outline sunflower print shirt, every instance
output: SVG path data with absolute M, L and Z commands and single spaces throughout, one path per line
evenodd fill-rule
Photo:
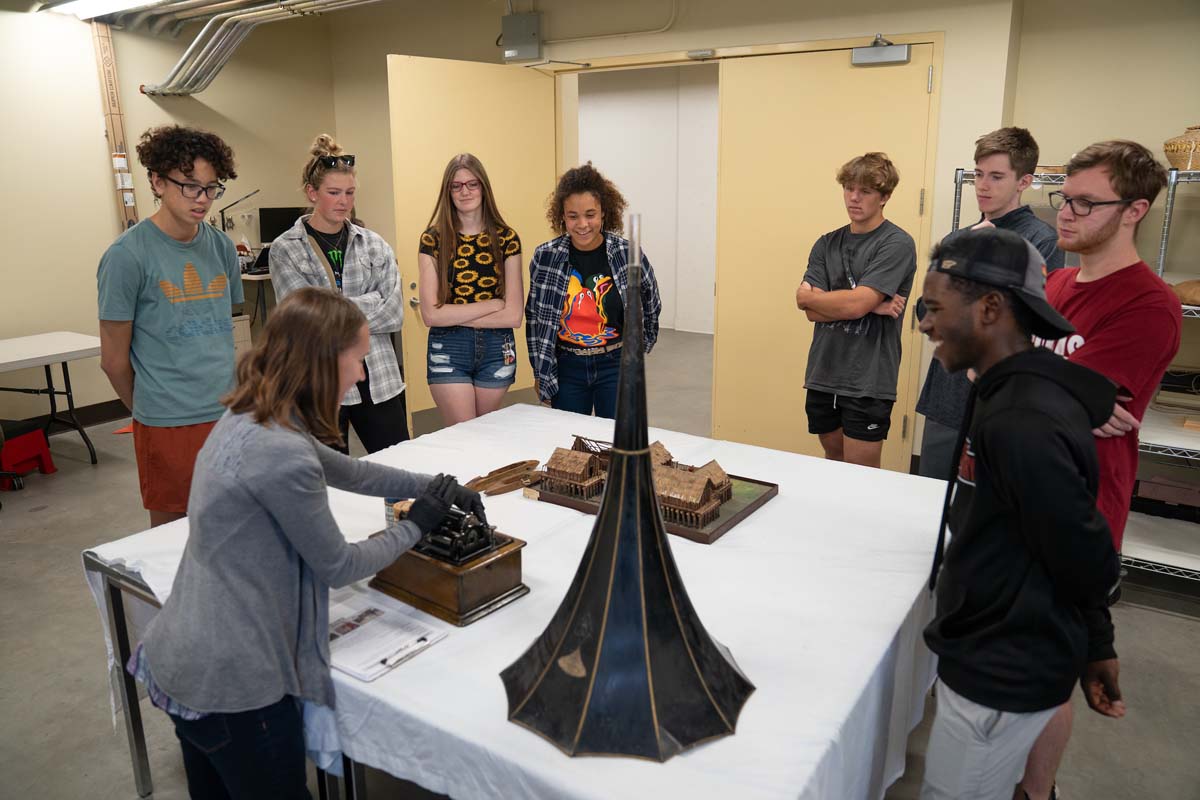
M 516 232 L 510 228 L 501 227 L 498 231 L 500 251 L 503 257 L 499 263 L 494 263 L 490 248 L 490 236 L 485 232 L 473 235 L 457 234 L 457 248 L 448 270 L 448 278 L 450 289 L 447 302 L 462 304 L 484 301 L 503 296 L 499 289 L 503 258 L 521 253 L 521 244 Z M 419 252 L 431 256 L 436 262 L 439 256 L 438 232 L 431 227 L 421 234 Z

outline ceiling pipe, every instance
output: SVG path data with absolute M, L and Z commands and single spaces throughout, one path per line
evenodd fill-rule
M 182 95 L 195 93 L 206 88 L 252 30 L 261 24 L 378 2 L 378 0 L 285 0 L 276 3 L 222 13 L 211 18 L 184 54 L 161 83 L 141 87 L 142 92 L 149 95 Z
M 197 83 L 184 87 L 189 94 L 202 91 L 208 87 L 220 71 L 232 57 L 238 44 L 258 25 L 282 20 L 282 18 L 255 21 L 247 24 L 245 31 L 236 44 L 228 45 L 224 48 L 218 60 Z M 305 13 L 305 15 L 320 15 L 334 11 L 343 10 L 375 3 L 381 0 L 336 0 L 327 4 L 321 4 L 318 10 Z
M 261 7 L 241 12 L 231 12 L 228 19 L 223 22 L 216 36 L 196 58 L 194 62 L 177 81 L 172 94 L 191 94 L 206 87 L 229 59 L 234 51 L 257 25 L 267 22 L 308 15 L 314 8 L 339 4 L 347 0 L 298 0 L 284 6 Z
M 165 13 L 165 9 L 181 4 L 182 0 L 155 0 L 133 8 L 126 9 L 109 16 L 110 24 L 130 30 L 134 29 L 156 14 Z

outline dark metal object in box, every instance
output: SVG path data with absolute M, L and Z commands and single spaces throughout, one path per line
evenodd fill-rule
M 414 547 L 376 575 L 369 586 L 457 626 L 465 626 L 500 608 L 527 593 L 529 589 L 521 580 L 521 550 L 526 542 L 500 533 L 471 514 L 452 507 L 437 529 L 424 536 Z M 394 507 L 396 516 L 402 518 L 409 504 L 397 503 Z

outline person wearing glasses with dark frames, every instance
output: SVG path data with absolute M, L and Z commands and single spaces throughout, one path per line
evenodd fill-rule
M 426 373 L 431 394 L 446 426 L 497 411 L 516 376 L 517 364 L 514 329 L 522 323 L 524 299 L 520 239 L 500 213 L 486 170 L 475 155 L 465 153 L 454 156 L 445 167 L 436 203 L 426 230 L 421 234 L 418 252 L 420 317 L 429 328 Z
M 126 231 L 105 251 L 98 268 L 98 310 L 101 345 L 101 366 L 121 401 L 131 410 L 140 489 L 152 528 L 185 516 L 196 456 L 223 409 L 219 398 L 233 386 L 234 372 L 232 307 L 244 301 L 235 246 L 226 235 L 204 222 L 214 201 L 226 191 L 223 182 L 237 178 L 232 150 L 215 134 L 192 128 L 165 126 L 145 131 L 137 147 L 138 160 L 146 168 L 158 210 Z
M 341 293 L 366 315 L 370 333 L 370 349 L 366 357 L 364 378 L 343 396 L 339 419 L 343 452 L 348 454 L 348 432 L 351 424 L 368 453 L 374 453 L 408 439 L 404 383 L 391 336 L 402 328 L 403 302 L 398 270 L 392 247 L 379 235 L 353 222 L 356 185 L 355 156 L 344 152 L 332 137 L 324 134 L 316 137 L 302 173 L 302 186 L 313 212 L 302 217 L 270 245 L 269 258 L 271 281 L 279 301 L 303 286 L 327 287 Z
M 1051 272 L 1045 289 L 1049 303 L 1075 327 L 1075 334 L 1051 340 L 1035 338 L 1035 343 L 1106 376 L 1118 389 L 1118 403 L 1110 420 L 1093 432 L 1100 469 L 1097 507 L 1108 522 L 1116 549 L 1120 552 L 1136 476 L 1138 457 L 1138 428 L 1167 368 L 1181 346 L 1182 304 L 1170 288 L 1137 254 L 1135 232 L 1167 180 L 1166 172 L 1148 149 L 1133 141 L 1115 140 L 1093 144 L 1071 157 L 1062 190 L 1048 196 L 1057 213 L 1058 245 L 1062 250 L 1079 254 L 1080 266 Z M 1073 712 L 1069 702 L 1061 706 L 1032 749 L 1021 787 L 1032 800 L 1055 797 L 1054 778 L 1071 732 Z

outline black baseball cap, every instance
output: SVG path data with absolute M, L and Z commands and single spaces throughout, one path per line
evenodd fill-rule
M 996 228 L 983 228 L 965 232 L 940 245 L 935 249 L 930 266 L 930 270 L 1010 291 L 1031 311 L 1034 325 L 1031 333 L 1044 339 L 1055 340 L 1075 332 L 1074 326 L 1050 305 L 1045 295 L 1046 271 L 1045 260 L 1031 244 L 1015 232 Z

